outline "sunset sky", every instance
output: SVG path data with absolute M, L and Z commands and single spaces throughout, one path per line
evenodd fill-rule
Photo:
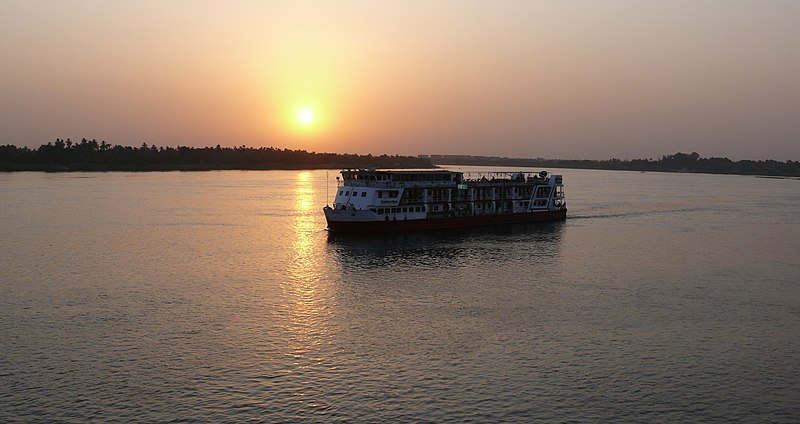
M 439 153 L 552 158 L 654 158 L 680 151 L 740 159 L 800 160 L 800 1 L 671 0 L 659 1 L 239 1 L 0 1 L 0 144 L 36 146 L 58 138 L 94 138 L 116 144 L 269 146 L 342 153 L 433 154 Z

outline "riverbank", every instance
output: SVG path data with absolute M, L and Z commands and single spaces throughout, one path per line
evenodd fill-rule
M 698 153 L 694 152 L 690 154 L 680 153 L 662 156 L 661 160 L 645 159 L 623 160 L 614 158 L 607 160 L 578 160 L 531 158 L 518 158 L 454 155 L 434 155 L 426 156 L 433 164 L 443 166 L 449 165 L 472 166 L 496 166 L 538 168 L 546 169 L 551 168 L 582 169 L 638 171 L 643 172 L 670 172 L 747 175 L 790 177 L 800 177 L 800 162 L 791 160 L 783 162 L 772 160 L 747 160 L 733 161 L 727 158 L 712 157 L 703 159 Z
M 435 168 L 430 159 L 412 156 L 386 155 L 322 153 L 266 147 L 254 148 L 244 146 L 234 147 L 163 147 L 149 146 L 144 143 L 139 147 L 111 145 L 101 141 L 83 139 L 78 143 L 59 139 L 34 149 L 10 145 L 0 146 L 0 171 L 88 172 L 128 171 L 133 172 L 156 171 L 260 170 L 272 170 L 366 168 Z
M 336 163 L 314 164 L 281 164 L 277 163 L 249 165 L 250 166 L 223 164 L 170 164 L 134 165 L 110 165 L 83 163 L 67 164 L 24 164 L 0 163 L 0 172 L 127 172 L 158 172 L 181 171 L 191 172 L 200 171 L 235 170 L 309 170 L 324 169 L 339 170 L 349 168 L 384 168 L 407 169 L 432 169 L 437 167 L 433 165 L 423 166 L 402 166 L 404 164 L 383 166 L 376 166 L 372 164 L 352 164 Z
M 800 177 L 800 162 L 790 160 L 783 162 L 772 160 L 733 160 L 717 157 L 703 158 L 697 153 L 680 153 L 662 156 L 659 160 L 643 159 L 623 160 L 614 158 L 606 160 L 589 160 L 497 157 L 462 155 L 424 155 L 416 156 L 322 153 L 266 147 L 254 148 L 242 146 L 236 147 L 159 147 L 143 144 L 139 147 L 111 145 L 101 141 L 83 139 L 78 143 L 59 139 L 34 149 L 10 145 L 0 146 L 0 172 L 34 171 L 47 172 L 113 172 L 244 170 L 282 170 L 363 168 L 426 169 L 441 166 L 494 166 L 549 169 L 555 168 L 638 171 L 647 172 L 675 172 L 748 175 L 782 177 Z

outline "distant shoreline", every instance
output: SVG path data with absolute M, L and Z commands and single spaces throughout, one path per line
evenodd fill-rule
M 372 165 L 332 164 L 266 164 L 248 167 L 207 164 L 161 165 L 131 167 L 127 166 L 108 166 L 89 164 L 72 164 L 62 165 L 40 164 L 18 164 L 0 163 L 0 172 L 37 172 L 58 173 L 81 172 L 196 172 L 228 170 L 256 171 L 279 170 L 312 170 L 325 169 L 336 170 L 352 168 L 386 168 Z M 437 167 L 432 165 L 423 167 L 419 166 L 410 167 L 404 166 L 389 166 L 388 168 L 403 169 L 433 169 Z
M 240 170 L 298 170 L 364 168 L 429 169 L 448 165 L 465 166 L 587 169 L 653 172 L 677 172 L 746 175 L 773 177 L 800 177 L 800 161 L 750 160 L 732 161 L 726 158 L 702 158 L 697 152 L 666 155 L 657 160 L 649 159 L 622 160 L 614 158 L 607 160 L 573 160 L 534 158 L 518 158 L 460 155 L 421 155 L 417 156 L 383 155 L 378 156 L 350 154 L 322 153 L 266 147 L 257 148 L 239 147 L 159 147 L 143 144 L 139 147 L 111 145 L 101 141 L 83 139 L 79 142 L 58 139 L 34 149 L 0 144 L 0 172 L 146 172 Z
M 800 180 L 800 176 L 770 176 L 760 175 L 756 175 L 754 176 L 758 178 L 773 179 L 785 179 L 796 180 Z
M 690 154 L 682 153 L 662 156 L 659 160 L 645 159 L 623 160 L 614 158 L 607 160 L 573 160 L 534 158 L 517 158 L 453 155 L 435 155 L 423 156 L 430 159 L 433 164 L 444 166 L 448 165 L 463 166 L 495 166 L 541 168 L 588 169 L 651 172 L 694 173 L 762 176 L 771 177 L 800 177 L 800 162 L 796 161 L 781 162 L 773 160 L 754 161 L 750 160 L 732 161 L 726 158 L 703 158 L 698 154 L 694 152 Z
M 238 147 L 166 147 L 149 146 L 145 143 L 138 147 L 111 145 L 104 141 L 88 140 L 84 138 L 79 142 L 58 139 L 33 149 L 11 145 L 0 146 L 0 171 L 85 172 L 201 171 L 222 170 L 283 170 L 361 168 L 435 168 L 430 159 L 413 156 L 387 155 L 374 156 L 370 154 L 364 155 L 308 152 L 304 150 L 293 150 L 268 147 L 254 148 L 242 146 Z
M 230 170 L 251 171 L 290 170 L 338 170 L 351 168 L 402 169 L 432 169 L 450 166 L 492 166 L 537 168 L 546 169 L 550 168 L 627 171 L 636 172 L 696 173 L 722 175 L 746 175 L 771 179 L 787 179 L 800 180 L 800 173 L 794 174 L 772 174 L 756 172 L 718 172 L 698 170 L 678 169 L 651 169 L 647 170 L 591 166 L 577 166 L 546 164 L 529 165 L 489 163 L 485 164 L 473 163 L 448 163 L 440 162 L 426 166 L 405 166 L 394 164 L 387 166 L 376 166 L 369 164 L 344 164 L 338 163 L 316 164 L 262 164 L 250 166 L 215 164 L 187 164 L 131 166 L 121 165 L 102 165 L 81 163 L 57 165 L 53 164 L 17 164 L 5 162 L 0 162 L 0 172 L 34 172 L 57 173 L 86 172 L 130 172 L 134 173 L 147 172 L 200 172 Z

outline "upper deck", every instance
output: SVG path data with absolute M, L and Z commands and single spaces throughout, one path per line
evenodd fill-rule
M 341 172 L 343 180 L 339 182 L 349 186 L 360 187 L 373 187 L 384 188 L 405 186 L 406 187 L 436 187 L 451 186 L 463 182 L 463 173 L 443 170 L 429 170 L 419 171 L 409 170 L 397 171 L 362 169 L 357 170 L 345 170 Z
M 463 172 L 440 170 L 404 170 L 400 171 L 365 169 L 352 170 L 348 169 L 341 172 L 343 179 L 336 178 L 340 185 L 345 185 L 355 187 L 371 187 L 382 188 L 415 187 L 421 188 L 436 187 L 453 187 L 468 184 L 472 186 L 488 186 L 513 183 L 520 184 L 546 184 L 548 177 L 547 172 L 470 172 L 466 179 Z M 472 174 L 477 174 L 474 178 Z

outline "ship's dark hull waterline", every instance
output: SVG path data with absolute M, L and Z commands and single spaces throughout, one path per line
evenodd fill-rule
M 517 223 L 524 223 L 566 220 L 566 209 L 555 211 L 540 211 L 534 212 L 471 216 L 436 218 L 407 220 L 371 221 L 341 221 L 327 220 L 328 230 L 337 233 L 373 233 L 404 232 L 428 230 L 458 228 Z

